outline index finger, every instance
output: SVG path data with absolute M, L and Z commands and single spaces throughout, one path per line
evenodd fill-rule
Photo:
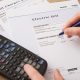
M 80 21 L 80 13 L 77 13 L 76 15 L 67 22 L 68 23 L 64 25 L 64 29 L 68 28 L 75 24 L 76 22 Z M 75 27 L 75 26 L 74 25 L 74 27 Z
M 37 70 L 36 70 L 31 66 L 27 64 L 24 66 L 25 73 L 26 72 L 28 74 L 31 79 L 32 80 L 46 80 L 43 78 L 44 77 L 40 75 Z

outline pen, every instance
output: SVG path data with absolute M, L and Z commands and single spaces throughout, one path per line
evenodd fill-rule
M 72 27 L 80 27 L 80 22 L 79 20 L 76 24 L 72 25 Z M 63 35 L 64 33 L 64 32 L 63 30 L 60 34 L 59 32 L 59 36 Z

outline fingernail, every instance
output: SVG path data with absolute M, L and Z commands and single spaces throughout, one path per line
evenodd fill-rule
M 24 67 L 25 70 L 26 68 L 29 69 L 30 67 L 30 65 L 29 64 L 25 64 Z
M 69 30 L 67 29 L 65 29 L 64 32 L 66 34 L 68 34 Z
M 64 32 L 66 35 L 71 36 L 72 36 L 72 30 L 70 29 L 65 29 Z
M 60 70 L 56 69 L 54 71 L 55 74 L 59 73 L 59 71 Z

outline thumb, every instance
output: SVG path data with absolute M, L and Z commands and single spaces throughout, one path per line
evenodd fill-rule
M 64 80 L 61 74 L 60 75 L 60 71 L 58 69 L 54 71 L 54 79 L 57 80 Z
M 43 78 L 44 77 L 40 75 L 37 70 L 36 70 L 31 66 L 27 64 L 25 66 L 24 64 L 24 69 L 27 74 L 28 74 L 31 79 L 32 80 L 46 80 Z
M 80 27 L 72 27 L 64 29 L 64 33 L 69 36 L 71 36 L 75 35 L 80 36 Z

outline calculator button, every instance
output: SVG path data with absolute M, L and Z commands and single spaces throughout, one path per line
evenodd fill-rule
M 0 49 L 4 48 L 3 47 L 7 42 L 7 40 L 3 40 L 5 41 L 0 42 Z
M 9 44 L 12 46 L 16 46 L 16 44 L 12 42 Z
M 38 58 L 33 61 L 37 62 L 41 59 Z
M 16 68 L 16 66 L 13 66 L 12 69 L 15 70 Z
M 33 55 L 29 58 L 34 61 L 36 56 Z
M 22 77 L 20 75 L 17 75 L 16 80 L 18 80 Z
M 15 47 L 11 47 L 10 50 L 11 52 L 15 50 Z
M 38 63 L 42 65 L 44 62 L 44 60 L 39 60 Z
M 6 54 L 6 52 L 5 51 L 1 51 L 0 54 L 2 56 Z
M 29 58 L 25 58 L 24 61 L 26 64 L 28 62 Z
M 12 60 L 14 56 L 13 55 L 9 57 L 9 60 Z
M 28 76 L 25 72 L 23 75 L 24 77 L 28 77 Z
M 13 80 L 21 80 L 21 75 L 17 73 L 17 77 L 16 75 Z
M 38 64 L 34 67 L 37 69 L 41 68 L 40 67 L 40 65 Z
M 22 49 L 21 48 L 20 53 L 23 53 L 25 51 Z
M 13 55 L 16 55 L 17 52 L 13 52 Z
M 3 44 L 5 44 L 9 41 L 6 40 L 4 40 Z
M 7 67 L 4 71 L 6 72 L 10 70 L 8 69 Z
M 20 59 L 23 60 L 24 58 L 23 54 Z
M 10 65 L 9 63 L 7 67 L 10 67 L 8 68 L 12 67 L 12 66 L 11 62 Z
M 0 56 L 0 61 L 1 63 L 2 56 Z
M 28 79 L 24 77 L 20 80 L 28 80 Z
M 0 45 L 0 48 L 1 50 L 4 45 L 2 42 Z
M 4 50 L 7 52 L 11 52 L 15 50 L 15 47 L 10 47 Z
M 13 63 L 17 62 L 16 59 L 13 59 L 11 63 Z
M 8 59 L 5 63 L 6 66 L 9 62 Z
M 30 60 L 26 63 L 29 64 L 30 64 L 34 61 Z
M 36 66 L 37 63 L 35 62 L 34 62 L 31 64 L 33 67 Z
M 6 44 L 4 47 L 5 49 L 6 47 L 6 49 L 10 47 L 10 44 Z
M 21 75 L 24 74 L 24 71 L 23 68 L 20 72 Z
M 17 59 L 16 65 L 18 65 L 22 62 L 20 60 L 18 61 Z
M 23 67 L 25 63 L 23 61 L 20 65 L 20 67 Z
M 19 58 L 20 56 L 19 51 L 16 56 L 16 58 Z
M 5 49 L 6 52 L 11 52 L 10 49 Z
M 3 63 L 5 60 L 5 58 L 2 58 L 0 61 Z
M 2 71 L 5 67 L 6 66 L 0 66 L 0 68 Z
M 5 57 L 3 58 L 8 58 L 9 56 L 9 54 L 7 54 L 3 56 Z
M 0 37 L 0 42 L 2 42 L 2 39 Z
M 10 75 L 13 73 L 10 69 L 8 73 Z
M 17 76 L 16 73 L 13 73 L 13 77 L 16 77 Z
M 31 54 L 28 54 L 29 59 L 31 56 Z
M 17 46 L 16 51 L 19 51 L 20 49 L 20 47 L 18 47 Z
M 21 68 L 19 67 L 17 67 L 16 72 L 20 72 Z
M 29 59 L 32 55 L 30 53 L 26 52 L 27 55 L 26 55 Z

